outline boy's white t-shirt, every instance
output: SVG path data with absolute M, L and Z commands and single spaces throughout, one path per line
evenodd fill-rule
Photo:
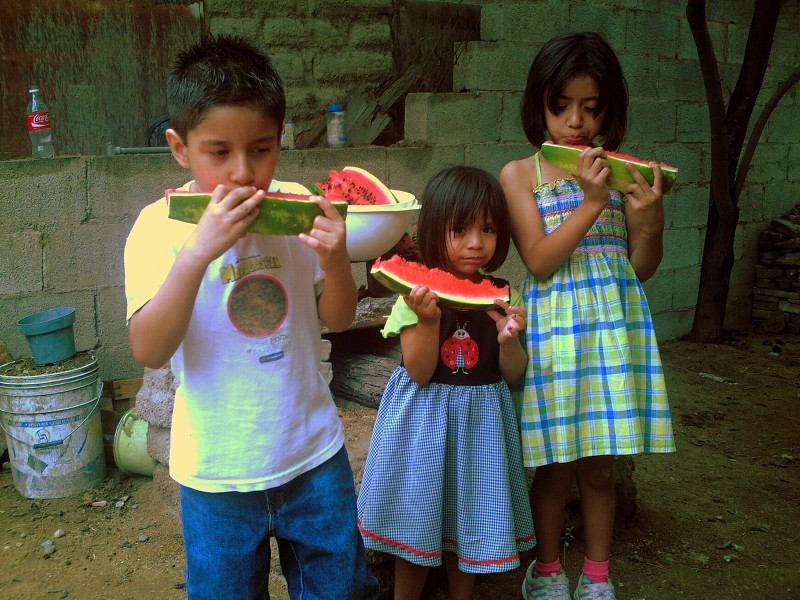
M 209 266 L 201 283 L 186 336 L 170 362 L 178 382 L 171 428 L 169 465 L 171 478 L 188 487 L 206 492 L 263 490 L 283 484 L 331 458 L 344 444 L 343 429 L 329 389 L 319 370 L 321 357 L 320 328 L 316 302 L 324 283 L 317 255 L 294 236 L 247 235 Z M 169 219 L 164 198 L 142 209 L 125 246 L 125 277 L 128 319 L 159 291 L 178 253 L 195 226 Z M 304 186 L 273 181 L 269 191 L 309 194 Z M 180 189 L 188 190 L 191 182 Z

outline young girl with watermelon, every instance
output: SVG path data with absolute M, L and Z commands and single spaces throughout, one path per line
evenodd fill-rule
M 452 599 L 471 599 L 476 574 L 508 571 L 520 565 L 519 553 L 535 545 L 516 416 L 507 382 L 521 381 L 528 362 L 520 338 L 525 326 L 525 311 L 518 291 L 509 289 L 508 282 L 484 275 L 502 266 L 510 245 L 509 221 L 503 193 L 496 179 L 484 171 L 468 167 L 453 167 L 436 174 L 425 189 L 417 230 L 419 258 L 428 269 L 445 271 L 449 280 L 465 289 L 488 279 L 499 286 L 494 308 L 457 309 L 426 286 L 416 285 L 404 296 L 400 295 L 382 332 L 385 337 L 400 336 L 402 362 L 392 375 L 380 403 L 358 499 L 359 524 L 366 547 L 395 555 L 395 599 L 420 598 L 430 568 L 445 563 Z
M 628 98 L 625 80 L 618 59 L 607 43 L 594 32 L 559 35 L 544 44 L 532 63 L 521 106 L 522 126 L 530 143 L 540 148 L 548 139 L 557 144 L 589 146 L 579 153 L 573 175 L 542 157 L 540 153 L 505 165 L 500 177 L 510 211 L 513 240 L 529 272 L 522 290 L 530 317 L 526 340 L 530 363 L 525 382 L 521 426 L 525 465 L 536 468 L 531 495 L 537 539 L 536 559 L 528 568 L 522 591 L 524 599 L 569 599 L 570 585 L 558 559 L 566 498 L 576 478 L 580 492 L 586 547 L 582 572 L 573 599 L 616 598 L 608 573 L 614 518 L 613 456 L 646 452 L 663 453 L 675 451 L 666 391 L 655 333 L 641 282 L 653 276 L 661 260 L 664 219 L 662 201 L 664 179 L 659 164 L 650 163 L 654 176 L 652 185 L 630 164 L 625 166 L 632 180 L 621 192 L 610 187 L 607 153 L 621 145 L 627 125 Z

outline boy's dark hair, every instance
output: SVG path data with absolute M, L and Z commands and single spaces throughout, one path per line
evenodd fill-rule
M 493 272 L 502 265 L 506 259 L 510 243 L 510 219 L 503 191 L 497 179 L 485 171 L 474 167 L 456 166 L 442 169 L 429 182 L 424 191 L 421 202 L 422 206 L 417 226 L 417 242 L 420 261 L 428 267 L 452 271 L 452 267 L 447 254 L 447 232 L 457 231 L 469 225 L 484 214 L 491 216 L 497 235 L 495 254 L 483 270 L 487 272 Z
M 279 128 L 278 137 L 285 117 L 286 101 L 282 79 L 266 53 L 240 37 L 222 35 L 217 37 L 209 37 L 181 52 L 177 57 L 167 82 L 167 100 L 171 126 L 186 143 L 187 134 L 202 121 L 207 111 L 218 106 L 240 106 L 251 107 L 275 120 Z
M 539 50 L 530 68 L 521 106 L 521 116 L 523 129 L 527 138 L 533 145 L 540 147 L 545 140 L 546 125 L 545 118 L 545 103 L 551 112 L 556 112 L 557 102 L 566 85 L 576 76 L 588 76 L 596 80 L 599 90 L 598 111 L 607 109 L 600 135 L 603 147 L 609 150 L 616 150 L 622 143 L 627 127 L 628 94 L 627 85 L 618 59 L 611 47 L 600 35 L 594 32 L 562 34 L 551 39 Z

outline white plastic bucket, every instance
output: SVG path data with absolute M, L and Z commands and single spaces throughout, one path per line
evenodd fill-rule
M 123 472 L 149 476 L 153 475 L 157 462 L 147 453 L 147 434 L 149 427 L 148 422 L 140 418 L 134 409 L 128 409 L 117 425 L 115 432 L 113 446 L 113 453 L 116 466 Z
M 102 439 L 102 427 L 99 406 L 102 389 L 96 360 L 89 364 L 66 372 L 28 376 L 12 376 L 0 374 L 0 427 L 6 433 L 14 484 L 19 493 L 28 498 L 59 498 L 86 491 L 100 483 L 106 475 Z

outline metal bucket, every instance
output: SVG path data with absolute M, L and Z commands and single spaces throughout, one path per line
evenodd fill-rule
M 0 427 L 6 433 L 14 483 L 19 493 L 28 498 L 59 498 L 86 491 L 100 483 L 105 476 L 102 430 L 99 406 L 102 389 L 96 360 L 87 365 L 60 373 L 25 376 L 0 375 Z

